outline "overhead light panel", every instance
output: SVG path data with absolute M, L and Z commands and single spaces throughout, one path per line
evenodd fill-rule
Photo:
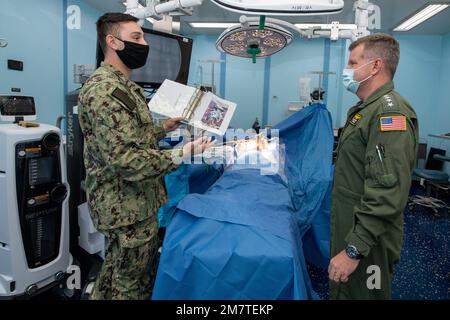
M 208 22 L 190 22 L 189 25 L 194 28 L 201 28 L 220 29 L 225 29 L 238 25 L 237 23 L 228 23 Z
M 394 31 L 405 32 L 403 31 L 408 31 L 412 29 L 418 25 L 429 19 L 440 12 L 448 8 L 450 5 L 449 3 L 445 4 L 431 4 L 426 7 L 404 22 L 394 29 Z
M 303 24 L 295 24 L 296 27 L 300 29 L 308 29 L 312 27 L 317 28 L 328 30 L 332 29 L 333 24 L 318 24 L 310 23 L 307 23 Z M 339 24 L 339 29 L 351 30 L 355 30 L 357 29 L 357 25 L 355 24 Z
M 344 7 L 344 0 L 267 0 L 263 1 L 259 0 L 210 0 L 223 9 L 235 12 L 252 15 L 289 16 L 318 15 L 324 15 L 333 14 L 341 12 Z

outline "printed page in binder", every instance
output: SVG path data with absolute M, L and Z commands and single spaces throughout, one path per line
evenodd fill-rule
M 170 118 L 177 117 L 185 117 L 187 122 L 193 126 L 218 135 L 224 135 L 228 127 L 236 108 L 236 104 L 227 100 L 221 99 L 212 93 L 204 93 L 198 89 L 183 85 L 166 79 L 149 103 L 149 107 L 150 111 Z
M 201 129 L 223 136 L 228 128 L 231 120 L 236 108 L 236 104 L 232 102 L 220 98 L 209 92 L 204 94 L 197 107 L 191 120 L 192 125 Z

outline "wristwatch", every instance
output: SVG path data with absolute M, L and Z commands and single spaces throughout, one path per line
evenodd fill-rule
M 345 251 L 348 257 L 355 260 L 359 260 L 363 258 L 363 257 L 354 245 L 347 245 Z

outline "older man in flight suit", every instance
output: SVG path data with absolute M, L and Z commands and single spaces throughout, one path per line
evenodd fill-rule
M 80 125 L 85 138 L 84 158 L 86 169 L 86 190 L 92 218 L 97 229 L 105 235 L 109 243 L 103 266 L 94 286 L 90 299 L 149 299 L 156 269 L 157 239 L 157 210 L 166 200 L 166 192 L 163 179 L 164 175 L 176 169 L 183 155 L 202 152 L 209 144 L 200 139 L 189 143 L 177 151 L 159 151 L 158 141 L 164 137 L 166 131 L 175 130 L 182 118 L 169 119 L 161 127 L 154 127 L 142 88 L 129 79 L 132 70 L 144 66 L 150 49 L 143 37 L 143 32 L 136 19 L 129 15 L 118 13 L 106 13 L 97 22 L 98 39 L 105 55 L 105 60 L 83 87 L 80 93 L 79 102 Z
M 400 50 L 398 42 L 388 34 L 375 34 L 360 39 L 351 44 L 348 65 L 343 74 L 344 86 L 359 97 L 361 101 L 349 110 L 346 124 L 339 140 L 332 195 L 331 236 L 331 259 L 329 267 L 330 291 L 330 299 L 391 299 L 391 286 L 394 264 L 399 261 L 403 238 L 403 211 L 406 205 L 410 189 L 412 172 L 415 166 L 418 144 L 418 123 L 416 114 L 407 101 L 394 90 L 393 80 L 399 60 Z

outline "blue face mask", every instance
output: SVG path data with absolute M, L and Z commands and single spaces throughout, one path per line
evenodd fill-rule
M 361 84 L 366 81 L 372 77 L 372 75 L 361 81 L 356 81 L 354 78 L 354 72 L 372 63 L 374 61 L 370 61 L 356 69 L 344 69 L 343 72 L 343 83 L 345 88 L 349 91 L 355 94 L 356 94 Z

